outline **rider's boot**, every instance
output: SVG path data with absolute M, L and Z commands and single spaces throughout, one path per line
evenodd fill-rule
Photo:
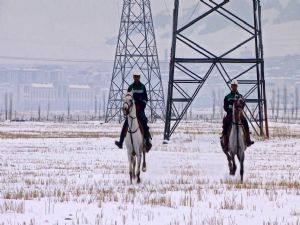
M 123 148 L 123 144 L 125 136 L 126 136 L 127 130 L 127 125 L 125 122 L 122 128 L 122 131 L 121 132 L 119 141 L 115 141 L 115 145 L 116 145 L 121 149 Z
M 144 136 L 146 143 L 146 152 L 149 152 L 152 147 L 152 143 L 150 141 L 150 137 L 149 126 L 148 128 L 147 123 L 144 128 Z
M 152 143 L 150 141 L 150 136 L 145 136 L 146 144 L 146 152 L 149 152 L 152 147 Z
M 254 141 L 251 140 L 250 135 L 250 131 L 246 129 L 245 130 L 245 134 L 247 147 L 252 146 L 250 145 L 254 144 Z

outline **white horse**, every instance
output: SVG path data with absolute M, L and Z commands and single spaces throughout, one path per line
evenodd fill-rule
M 244 130 L 241 120 L 243 116 L 243 109 L 245 105 L 243 98 L 239 98 L 234 101 L 233 107 L 232 120 L 232 125 L 229 137 L 228 149 L 230 154 L 230 156 L 232 163 L 229 160 L 230 172 L 231 175 L 235 175 L 236 169 L 237 169 L 235 161 L 235 156 L 236 154 L 240 163 L 240 171 L 241 181 L 243 181 L 244 165 L 244 152 L 247 148 Z
M 128 122 L 128 130 L 127 134 L 125 138 L 125 142 L 127 150 L 128 157 L 129 163 L 129 167 L 130 181 L 132 184 L 132 179 L 134 179 L 136 174 L 137 178 L 137 183 L 140 183 L 140 173 L 141 157 L 143 153 L 143 172 L 147 171 L 146 170 L 145 151 L 145 147 L 144 138 L 139 126 L 139 123 L 137 118 L 136 109 L 133 98 L 133 93 L 131 92 L 127 92 L 124 98 L 123 109 L 122 107 L 123 113 L 127 118 Z M 136 160 L 137 162 L 137 168 L 135 168 L 136 166 Z

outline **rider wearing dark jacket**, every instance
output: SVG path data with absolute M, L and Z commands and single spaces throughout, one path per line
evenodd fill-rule
M 223 128 L 222 135 L 227 135 L 228 133 L 228 131 L 232 122 L 232 112 L 233 104 L 236 98 L 241 97 L 242 99 L 242 95 L 237 91 L 238 82 L 235 80 L 233 80 L 231 84 L 231 91 L 229 94 L 225 96 L 224 101 L 224 110 L 225 110 L 227 114 L 226 115 L 223 119 Z M 255 142 L 251 141 L 250 136 L 249 126 L 247 121 L 245 117 L 244 118 L 243 116 L 241 121 L 245 130 L 245 134 L 246 138 L 247 146 L 251 146 Z
M 144 111 L 146 107 L 146 105 L 148 101 L 147 91 L 146 90 L 145 85 L 138 81 L 138 82 L 134 83 L 136 82 L 133 83 L 129 86 L 127 91 L 130 92 L 130 91 L 133 92 L 133 97 L 135 104 L 138 113 L 140 109 L 141 110 Z
M 237 91 L 235 92 L 231 91 L 228 95 L 225 96 L 224 101 L 224 106 L 223 106 L 225 111 L 227 112 L 227 115 L 232 113 L 232 109 L 234 101 L 236 98 L 241 97 L 242 99 L 242 95 Z
M 145 85 L 140 82 L 140 75 L 135 73 L 134 75 L 133 73 L 134 82 L 129 86 L 127 91 L 130 92 L 130 90 L 133 94 L 133 97 L 136 108 L 138 120 L 140 121 L 143 127 L 144 133 L 144 137 L 146 141 L 146 150 L 148 151 L 151 149 L 152 145 L 150 141 L 150 137 L 149 128 L 147 124 L 148 120 L 145 114 L 145 111 L 146 105 L 148 101 L 147 91 L 146 90 Z M 115 144 L 120 148 L 124 147 L 123 146 L 124 139 L 126 135 L 128 126 L 128 122 L 126 118 L 120 135 L 120 139 L 119 141 L 115 141 Z

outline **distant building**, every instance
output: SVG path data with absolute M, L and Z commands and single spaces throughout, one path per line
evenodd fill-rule
M 94 96 L 94 92 L 92 88 L 88 85 L 69 85 L 68 88 L 68 99 L 71 108 L 87 110 L 93 109 Z
M 39 107 L 43 110 L 59 110 L 66 111 L 69 105 L 72 110 L 93 110 L 95 106 L 94 102 L 95 98 L 100 99 L 103 88 L 103 84 L 109 79 L 107 78 L 111 76 L 109 72 L 105 70 L 99 72 L 98 68 L 89 68 L 86 70 L 81 70 L 75 67 L 65 68 L 57 66 L 20 67 L 1 66 L 0 69 L 0 110 L 3 110 L 5 102 L 4 98 L 6 94 L 12 94 L 13 104 L 13 109 L 20 111 L 28 111 L 37 110 Z

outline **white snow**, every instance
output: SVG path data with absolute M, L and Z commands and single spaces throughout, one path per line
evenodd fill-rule
M 239 168 L 235 177 L 229 176 L 226 159 L 219 144 L 220 124 L 205 123 L 192 121 L 181 124 L 166 146 L 162 144 L 164 123 L 150 124 L 153 135 L 153 148 L 147 156 L 147 172 L 141 174 L 142 183 L 130 185 L 126 150 L 117 149 L 113 143 L 118 136 L 121 128 L 120 124 L 82 123 L 0 123 L 0 224 L 152 224 L 208 224 L 212 225 L 227 224 L 300 224 L 300 124 L 278 124 L 270 123 L 271 139 L 264 139 L 254 136 L 255 144 L 246 150 L 244 184 L 239 182 Z
M 88 85 L 69 85 L 69 88 L 80 89 L 90 89 L 90 86 Z
M 36 83 L 32 83 L 32 87 L 35 88 L 53 88 L 53 84 L 48 84 Z

